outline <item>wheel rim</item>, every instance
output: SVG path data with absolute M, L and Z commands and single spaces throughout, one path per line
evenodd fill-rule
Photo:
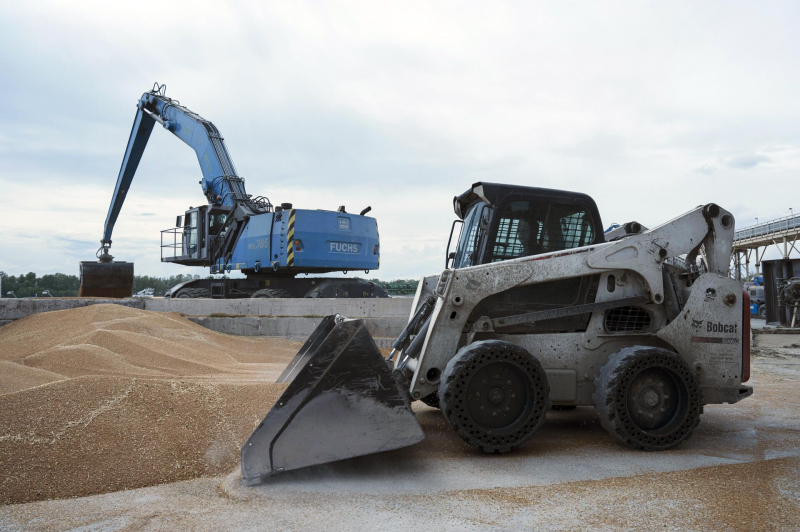
M 632 379 L 627 396 L 628 415 L 637 428 L 656 434 L 669 432 L 676 426 L 681 424 L 687 413 L 687 402 L 688 394 L 686 389 L 677 375 L 665 367 L 651 367 L 642 371 Z
M 482 367 L 473 374 L 466 388 L 466 407 L 469 415 L 476 424 L 496 434 L 501 434 L 517 430 L 520 424 L 524 424 L 533 405 L 534 399 L 531 393 L 532 383 L 528 375 L 514 364 L 502 361 L 496 361 Z

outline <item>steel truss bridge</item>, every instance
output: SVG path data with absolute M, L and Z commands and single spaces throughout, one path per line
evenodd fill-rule
M 750 263 L 754 262 L 756 276 L 761 274 L 761 262 L 768 248 L 774 244 L 781 253 L 783 259 L 789 259 L 792 252 L 800 252 L 800 245 L 797 241 L 800 237 L 800 215 L 794 215 L 760 223 L 735 231 L 733 243 L 731 262 L 731 272 L 733 277 L 740 280 L 750 278 Z

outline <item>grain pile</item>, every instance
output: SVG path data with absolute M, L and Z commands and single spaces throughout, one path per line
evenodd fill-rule
M 230 471 L 238 463 L 239 447 L 286 387 L 273 383 L 301 344 L 281 339 L 235 337 L 212 332 L 173 313 L 155 313 L 114 305 L 96 305 L 82 308 L 32 315 L 0 329 L 0 494 L 0 504 L 85 495 L 174 481 Z

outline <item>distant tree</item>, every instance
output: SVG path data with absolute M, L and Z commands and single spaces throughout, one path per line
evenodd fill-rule
M 7 292 L 13 292 L 18 298 L 41 296 L 46 289 L 54 297 L 77 297 L 80 284 L 80 280 L 78 276 L 59 273 L 47 274 L 39 277 L 33 272 L 16 276 L 0 272 L 2 279 L 2 297 L 9 297 Z M 163 296 L 166 291 L 179 283 L 200 278 L 200 275 L 180 274 L 164 278 L 148 276 L 134 276 L 133 293 L 138 292 L 145 288 L 154 288 L 154 295 Z
M 79 279 L 77 276 L 58 273 L 54 274 L 48 274 L 38 278 L 35 273 L 31 272 L 26 274 L 17 276 L 2 274 L 2 297 L 8 297 L 8 292 L 12 292 L 18 297 L 33 297 L 42 294 L 46 289 L 54 297 L 72 297 L 77 296 L 79 285 Z

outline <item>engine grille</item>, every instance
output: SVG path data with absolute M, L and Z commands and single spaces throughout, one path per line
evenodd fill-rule
M 634 306 L 624 306 L 605 311 L 605 329 L 609 332 L 620 332 L 643 331 L 649 329 L 651 322 L 651 316 L 645 309 Z

